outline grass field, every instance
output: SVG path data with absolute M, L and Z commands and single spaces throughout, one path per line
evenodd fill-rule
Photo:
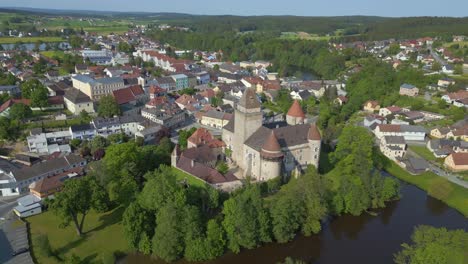
M 18 42 L 27 43 L 34 43 L 38 41 L 47 42 L 60 42 L 65 40 L 60 37 L 24 37 L 20 38 L 14 37 L 0 37 L 0 44 L 14 44 Z
M 431 151 L 424 146 L 409 146 L 409 149 L 413 151 L 420 156 L 425 159 L 429 161 L 437 161 L 437 158 L 433 155 Z
M 330 38 L 330 36 L 320 36 L 316 34 L 311 34 L 304 32 L 282 32 L 280 38 L 283 39 L 296 40 L 296 39 L 315 40 L 319 40 L 328 41 Z
M 450 186 L 449 191 L 445 196 L 447 197 L 441 200 L 451 207 L 457 210 L 467 217 L 468 217 L 468 190 L 451 182 L 446 179 L 442 177 L 438 176 L 431 172 L 426 172 L 420 175 L 412 175 L 399 166 L 393 162 L 389 162 L 389 164 L 385 168 L 386 171 L 396 177 L 404 181 L 415 185 L 423 190 L 428 191 L 431 186 L 437 185 L 446 184 Z
M 58 227 L 60 222 L 58 217 L 49 211 L 26 219 L 29 224 L 29 229 L 32 241 L 32 251 L 36 259 L 36 263 L 62 263 L 73 254 L 78 256 L 83 260 L 83 263 L 100 263 L 102 259 L 116 252 L 129 252 L 130 249 L 124 237 L 121 222 L 123 212 L 125 208 L 120 207 L 103 214 L 92 212 L 86 217 L 83 230 L 85 234 L 81 238 L 77 235 L 74 227 L 70 226 L 64 229 Z M 42 255 L 39 251 L 35 242 L 35 238 L 42 234 L 46 234 L 50 242 L 52 248 L 62 260 Z
M 63 58 L 64 54 L 65 54 L 64 51 L 60 51 L 61 50 L 57 51 L 42 51 L 39 53 L 46 57 L 51 58 L 57 57 L 59 58 Z
M 205 188 L 205 182 L 195 177 L 173 167 L 171 167 L 178 181 L 182 181 L 186 179 L 189 185 Z

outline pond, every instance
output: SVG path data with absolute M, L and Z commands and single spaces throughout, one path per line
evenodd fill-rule
M 215 260 L 203 263 L 218 263 L 229 264 L 240 263 L 244 264 L 265 263 L 277 263 L 289 256 L 295 259 L 300 259 L 309 263 L 361 263 L 374 264 L 393 263 L 393 254 L 400 250 L 400 245 L 405 242 L 409 242 L 411 234 L 415 226 L 424 224 L 439 227 L 446 227 L 450 229 L 461 229 L 468 230 L 468 221 L 462 214 L 439 201 L 430 197 L 423 191 L 412 185 L 402 183 L 401 190 L 402 199 L 387 204 L 386 208 L 377 211 L 378 215 L 374 216 L 366 214 L 359 216 L 353 216 L 347 215 L 336 218 L 324 227 L 321 233 L 309 237 L 299 236 L 291 242 L 283 244 L 271 243 L 255 249 L 242 251 L 238 254 L 229 253 Z M 150 264 L 165 263 L 139 254 L 130 254 L 118 263 L 135 263 Z M 190 263 L 182 260 L 175 263 Z
M 57 44 L 59 49 L 70 49 L 71 47 L 71 45 L 67 42 L 61 42 L 57 43 L 48 43 L 50 47 L 52 47 Z M 30 51 L 34 49 L 35 47 L 35 43 L 23 43 L 19 45 L 20 47 L 19 49 L 21 50 Z M 4 50 L 14 50 L 16 44 L 1 44 Z M 46 48 L 46 43 L 42 43 L 39 47 L 40 52 L 41 51 L 44 51 Z

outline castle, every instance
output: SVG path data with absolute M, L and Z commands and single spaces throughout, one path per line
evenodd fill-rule
M 288 175 L 295 170 L 302 171 L 309 165 L 314 165 L 317 169 L 319 163 L 321 143 L 321 137 L 316 125 L 305 124 L 305 115 L 298 101 L 294 101 L 286 116 L 286 124 L 282 125 L 276 124 L 271 128 L 262 124 L 263 116 L 262 117 L 261 105 L 253 89 L 247 88 L 236 107 L 234 117 L 223 129 L 222 138 L 226 145 L 232 152 L 231 158 L 243 172 L 243 176 L 249 176 L 258 181 L 264 181 L 284 175 Z

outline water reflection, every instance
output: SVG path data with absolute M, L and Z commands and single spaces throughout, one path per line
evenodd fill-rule
M 344 215 L 335 219 L 325 226 L 320 234 L 309 237 L 299 236 L 292 242 L 283 244 L 271 243 L 252 250 L 244 250 L 239 254 L 228 253 L 219 259 L 204 263 L 223 264 L 277 263 L 289 256 L 295 259 L 300 259 L 309 263 L 318 263 L 322 264 L 333 263 L 380 263 L 393 263 L 393 254 L 399 250 L 401 244 L 408 241 L 415 226 L 423 224 L 439 227 L 444 226 L 450 229 L 460 228 L 467 230 L 467 219 L 462 215 L 453 209 L 448 207 L 439 201 L 427 196 L 425 192 L 414 186 L 402 184 L 401 188 L 402 200 L 389 203 L 386 208 L 376 210 L 377 216 L 366 214 L 359 216 Z M 119 263 L 129 263 L 156 264 L 165 263 L 137 254 L 131 254 Z M 189 263 L 183 260 L 176 263 Z
M 448 206 L 439 200 L 436 199 L 429 196 L 427 196 L 426 203 L 426 207 L 430 210 L 431 214 L 438 215 L 443 215 L 449 208 Z

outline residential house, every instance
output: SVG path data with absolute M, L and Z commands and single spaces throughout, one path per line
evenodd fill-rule
M 459 172 L 462 171 L 467 171 L 468 169 L 468 153 L 451 153 L 444 161 L 444 165 L 449 169 L 453 171 Z
M 166 90 L 167 91 L 172 91 L 176 90 L 176 81 L 172 77 L 166 76 L 168 77 L 159 77 L 155 79 L 156 82 L 158 86 Z
M 100 64 L 98 65 L 110 64 L 112 60 L 112 53 L 111 51 L 102 49 L 104 50 L 83 50 L 81 56 L 82 54 L 83 59 L 90 59 L 88 60 L 92 63 Z
M 0 94 L 7 94 L 11 96 L 16 96 L 20 94 L 21 92 L 18 85 L 9 85 L 7 86 L 0 86 Z
M 71 153 L 71 149 L 68 143 L 72 138 L 72 136 L 69 130 L 64 131 L 59 131 L 37 134 L 33 134 L 27 137 L 28 146 L 30 152 L 42 154 L 51 154 L 57 152 Z
M 69 154 L 69 155 L 61 157 L 43 161 L 35 164 L 31 166 L 25 166 L 19 169 L 10 172 L 8 182 L 9 187 L 16 190 L 15 194 L 20 194 L 25 192 L 29 190 L 28 188 L 31 183 L 38 181 L 46 177 L 62 173 L 71 169 L 79 167 L 84 167 L 87 163 L 85 159 L 73 154 Z
M 402 112 L 402 108 L 401 108 L 397 106 L 388 106 L 390 107 L 380 108 L 379 113 L 379 115 L 385 117 L 389 115 L 394 115 L 398 114 Z
M 385 136 L 403 136 L 406 141 L 425 141 L 426 129 L 420 126 L 406 125 L 383 124 L 379 124 L 374 131 L 377 138 L 380 139 Z
M 74 88 L 71 88 L 65 92 L 64 98 L 64 102 L 66 107 L 69 111 L 75 115 L 79 115 L 82 111 L 84 111 L 88 113 L 94 113 L 95 111 L 93 102 L 90 97 L 85 94 L 79 90 Z
M 448 74 L 450 75 L 454 73 L 454 69 L 452 65 L 446 64 L 447 65 L 443 65 L 442 70 L 443 73 Z
M 455 84 L 455 80 L 454 80 L 450 78 L 441 78 L 443 79 L 439 79 L 437 84 L 439 87 L 443 87 L 445 88 L 451 85 L 454 85 Z
M 220 129 L 224 127 L 231 120 L 232 116 L 232 114 L 230 114 L 214 110 L 210 110 L 206 112 L 200 112 L 196 115 L 197 121 L 203 125 L 211 127 L 219 128 Z
M 158 144 L 161 139 L 165 137 L 169 137 L 171 135 L 170 134 L 169 130 L 165 127 L 161 125 L 152 125 L 148 127 L 146 127 L 140 130 L 135 133 L 135 138 L 139 138 L 137 137 L 143 138 L 144 144 Z
M 134 85 L 129 87 L 113 91 L 112 93 L 117 103 L 117 104 L 121 105 L 128 104 L 135 106 L 138 102 L 142 102 L 145 101 L 146 96 L 144 91 L 140 85 Z
M 378 101 L 372 100 L 368 100 L 370 101 L 365 102 L 363 108 L 363 110 L 369 112 L 373 113 L 373 112 L 381 110 L 380 109 L 380 105 Z
M 347 103 L 348 102 L 348 98 L 344 96 L 339 96 L 335 99 L 335 103 L 339 104 L 341 106 Z
M 363 125 L 372 129 L 372 130 L 375 129 L 376 126 L 381 124 L 385 124 L 387 123 L 385 118 L 379 115 L 374 114 L 370 114 L 364 118 Z
M 447 94 L 442 96 L 441 99 L 445 101 L 446 103 L 455 105 L 455 106 L 459 107 L 463 107 L 466 106 L 462 103 L 460 103 L 464 100 L 468 99 L 468 91 L 464 90 L 463 90 Z
M 440 139 L 445 138 L 447 138 L 447 134 L 452 130 L 448 127 L 442 127 L 440 128 L 435 128 L 430 131 L 430 136 L 434 138 Z
M 189 79 L 187 75 L 183 74 L 175 74 L 177 75 L 172 75 L 171 77 L 175 82 L 175 89 L 177 90 L 181 90 L 187 88 L 189 88 Z
M 401 95 L 415 97 L 413 96 L 417 96 L 419 92 L 419 89 L 413 85 L 405 83 L 406 84 L 401 85 L 400 88 L 399 94 Z
M 72 136 L 72 139 L 91 140 L 90 139 L 94 138 L 97 134 L 96 130 L 93 125 L 89 124 L 84 124 L 82 125 L 74 125 L 70 126 L 69 130 Z
M 406 153 L 406 145 L 405 138 L 402 136 L 383 136 L 380 142 L 380 149 L 383 154 L 390 159 L 395 160 L 403 158 Z
M 171 129 L 181 126 L 186 120 L 187 116 L 186 111 L 181 109 L 175 104 L 166 103 L 154 108 L 143 108 L 141 111 L 141 115 L 145 118 L 157 124 L 159 124 Z
M 177 98 L 175 102 L 181 109 L 186 109 L 192 111 L 200 108 L 200 104 L 198 100 L 193 96 L 186 94 L 184 94 Z

